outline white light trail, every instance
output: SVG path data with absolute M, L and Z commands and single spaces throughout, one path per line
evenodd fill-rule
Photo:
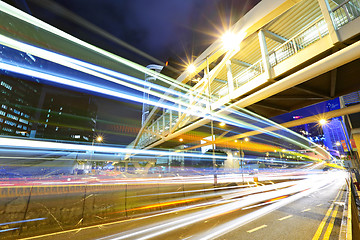
M 336 181 L 338 177 L 337 173 L 328 173 L 330 174 L 313 176 L 308 179 L 296 181 L 295 185 L 284 189 L 280 189 L 276 191 L 259 193 L 254 195 L 250 195 L 234 201 L 218 206 L 203 210 L 199 212 L 188 214 L 182 217 L 178 217 L 169 222 L 166 221 L 141 228 L 110 236 L 101 239 L 103 240 L 108 239 L 117 240 L 133 238 L 144 240 L 156 237 L 174 230 L 182 228 L 195 223 L 240 209 L 244 207 L 259 203 L 268 200 L 287 195 L 294 195 L 279 201 L 269 206 L 246 215 L 230 222 L 225 223 L 200 236 L 192 236 L 198 239 L 212 239 L 223 234 L 224 233 L 266 214 L 276 209 L 300 198 L 320 189 L 325 186 L 328 187 L 330 183 Z M 270 186 L 274 187 L 278 184 L 273 185 L 261 186 L 254 189 L 260 191 Z
M 23 148 L 40 149 L 51 149 L 71 151 L 94 151 L 104 153 L 116 153 L 133 154 L 156 155 L 173 156 L 196 157 L 207 158 L 212 159 L 213 155 L 209 155 L 185 152 L 174 152 L 154 150 L 131 149 L 123 147 L 110 147 L 104 146 L 84 145 L 80 144 L 64 143 L 44 141 L 40 141 L 24 139 L 19 139 L 3 137 L 0 137 L 0 146 L 15 147 Z M 216 156 L 217 159 L 226 159 L 226 156 Z

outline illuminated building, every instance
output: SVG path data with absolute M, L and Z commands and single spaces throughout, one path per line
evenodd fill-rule
M 57 92 L 50 92 L 46 94 L 39 120 L 38 129 L 36 134 L 36 138 L 56 139 L 67 140 L 84 141 L 91 142 L 94 136 L 96 124 L 97 106 L 92 97 L 85 94 L 68 92 L 64 94 Z
M 0 77 L 0 135 L 9 135 L 16 136 L 29 137 L 34 115 L 34 110 L 40 95 L 39 92 L 40 86 L 35 83 L 8 76 L 2 75 Z
M 341 141 L 345 141 L 346 139 L 345 134 L 346 134 L 343 129 L 341 121 L 339 118 L 334 118 L 322 127 L 323 129 L 325 140 L 325 146 L 329 149 L 336 150 L 340 154 L 344 154 L 344 151 L 341 145 L 336 143 L 341 143 Z

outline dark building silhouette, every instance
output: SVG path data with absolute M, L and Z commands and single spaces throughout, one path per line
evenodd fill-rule
M 34 82 L 27 81 L 20 79 L 4 75 L 0 75 L 0 135 L 7 135 L 29 137 L 30 135 L 31 127 L 33 123 L 33 118 L 38 101 L 40 95 L 41 87 L 38 83 Z
M 45 94 L 45 96 L 37 128 L 36 138 L 81 141 L 91 142 L 93 139 L 96 126 L 97 110 L 97 106 L 94 102 L 91 96 L 85 94 L 72 92 L 64 90 L 61 92 L 52 91 Z

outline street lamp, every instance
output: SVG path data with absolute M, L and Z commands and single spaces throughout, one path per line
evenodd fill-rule
M 219 125 L 221 127 L 223 127 L 227 124 L 224 122 L 220 122 Z
M 337 141 L 336 144 L 336 146 L 340 146 L 341 145 L 339 141 Z
M 242 144 L 243 142 L 241 139 L 240 142 L 239 147 L 240 145 L 239 152 L 239 157 L 241 166 L 242 178 L 244 184 L 244 175 L 243 164 L 244 152 L 242 148 Z M 250 141 L 249 140 L 249 138 L 247 137 L 243 140 L 246 142 Z M 235 142 L 238 142 L 236 139 Z
M 191 74 L 195 72 L 196 68 L 194 64 L 189 64 L 187 68 L 187 72 Z
M 236 33 L 230 31 L 226 31 L 221 38 L 223 45 L 224 49 L 227 50 L 239 50 L 241 41 L 243 40 L 246 34 L 242 32 Z
M 95 141 L 100 143 L 101 142 L 103 141 L 103 137 L 100 135 L 98 135 L 98 136 L 94 138 L 93 136 L 92 144 L 92 148 L 90 158 L 90 163 L 91 163 L 94 152 L 93 148 Z
M 326 124 L 327 124 L 327 120 L 325 119 L 320 119 L 319 122 L 320 125 L 322 126 Z

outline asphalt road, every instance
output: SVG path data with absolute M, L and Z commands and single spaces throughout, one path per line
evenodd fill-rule
M 114 239 L 205 239 L 326 239 L 338 239 L 344 199 L 346 195 L 344 190 L 345 180 L 343 171 L 312 175 L 307 180 L 298 180 L 255 187 L 221 193 L 221 199 L 201 205 L 189 206 L 144 217 L 133 218 L 120 221 L 40 236 L 29 239 Z

